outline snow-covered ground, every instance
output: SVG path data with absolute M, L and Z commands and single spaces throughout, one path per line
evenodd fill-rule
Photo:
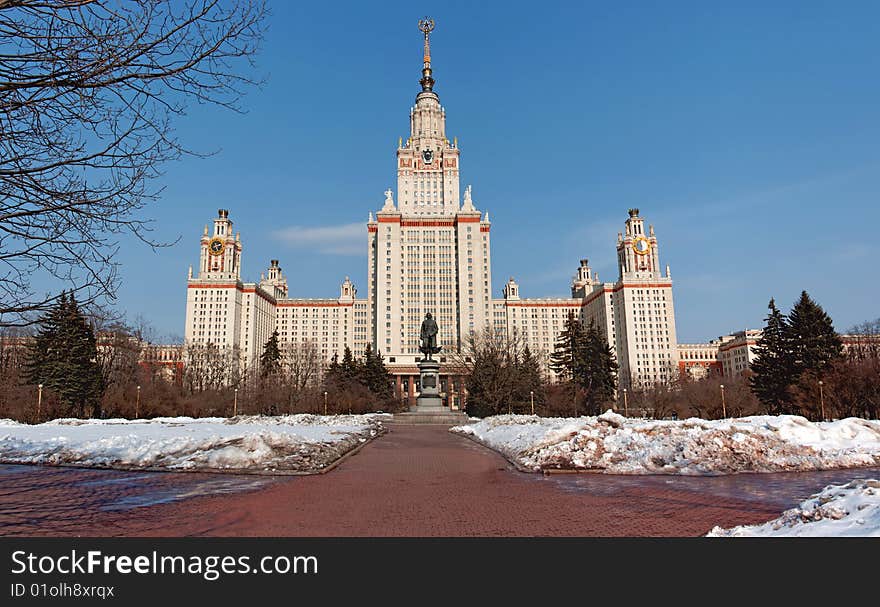
M 141 420 L 110 419 L 100 420 L 60 419 L 37 425 L 22 424 L 11 420 L 0 420 L 0 463 L 64 465 L 127 469 L 218 470 L 261 472 L 311 472 L 321 470 L 342 455 L 380 433 L 385 416 L 381 414 L 324 416 L 300 414 L 276 417 L 240 416 L 233 418 L 196 418 L 182 417 Z
M 598 417 L 552 418 L 518 415 L 495 416 L 469 425 L 454 427 L 451 431 L 472 436 L 480 442 L 500 452 L 526 469 L 537 471 L 548 469 L 577 469 L 619 474 L 681 474 L 696 475 L 826 469 L 880 465 L 880 421 L 850 418 L 832 422 L 813 423 L 799 416 L 759 416 L 709 421 L 695 418 L 672 421 L 660 421 L 629 418 L 608 411 Z
M 819 493 L 802 502 L 799 506 L 786 511 L 778 518 L 760 525 L 748 526 L 739 526 L 729 529 L 715 527 L 707 536 L 737 537 L 796 536 L 804 537 L 857 536 L 880 537 L 880 480 L 870 479 L 853 481 L 844 485 L 830 485 Z

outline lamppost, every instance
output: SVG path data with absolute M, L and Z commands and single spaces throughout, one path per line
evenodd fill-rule
M 724 386 L 722 383 L 720 386 L 721 395 L 722 413 L 723 418 L 726 418 L 726 409 L 724 393 Z
M 623 388 L 623 392 L 624 408 L 625 417 L 628 417 L 628 409 L 627 392 L 627 388 Z
M 234 402 L 233 417 L 237 416 L 237 400 L 238 388 L 234 388 Z
M 820 394 L 820 402 L 822 421 L 826 421 L 824 402 L 823 381 L 819 380 L 818 382 Z
M 534 391 L 530 391 L 531 409 L 531 414 L 535 416 L 534 401 Z
M 135 419 L 139 419 L 139 402 L 140 398 L 141 386 L 139 385 L 137 386 L 136 395 L 136 402 Z
M 37 421 L 39 422 L 41 415 L 41 402 L 42 396 L 43 384 L 39 384 L 38 387 L 37 411 Z
M 323 392 L 324 400 L 324 414 L 326 417 L 327 413 L 327 398 L 328 392 L 326 391 Z

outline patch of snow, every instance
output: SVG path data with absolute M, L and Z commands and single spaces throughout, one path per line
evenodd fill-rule
M 452 432 L 469 435 L 527 468 L 537 471 L 548 469 L 583 469 L 618 474 L 668 474 L 707 475 L 743 472 L 769 472 L 799 470 L 815 470 L 880 465 L 880 421 L 849 418 L 832 422 L 813 423 L 800 416 L 758 416 L 710 421 L 696 418 L 672 421 L 622 417 L 610 410 L 597 417 L 563 418 L 546 418 L 524 415 L 502 415 L 484 419 L 468 425 L 451 428 Z
M 734 527 L 729 529 L 715 527 L 706 535 L 712 537 L 813 537 L 846 536 L 880 537 L 880 480 L 870 479 L 853 481 L 844 485 L 831 485 L 803 502 L 798 506 L 786 511 L 778 518 L 760 525 Z
M 0 420 L 0 463 L 25 464 L 72 465 L 93 467 L 186 470 L 273 471 L 315 471 L 323 468 L 346 452 L 382 431 L 382 415 L 339 415 L 327 416 L 300 414 L 271 417 L 252 416 L 197 418 L 184 417 L 129 420 L 121 419 L 91 420 L 59 419 L 37 425 L 22 424 L 9 420 Z

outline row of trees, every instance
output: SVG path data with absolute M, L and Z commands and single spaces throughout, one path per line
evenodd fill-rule
M 554 350 L 550 358 L 550 367 L 564 383 L 568 385 L 573 397 L 574 414 L 579 415 L 578 401 L 583 402 L 586 415 L 596 415 L 613 400 L 616 391 L 618 366 L 613 352 L 606 338 L 591 321 L 585 329 L 580 321 L 570 312 L 566 320 L 563 330 L 556 341 Z
M 0 335 L 0 416 L 27 421 L 42 421 L 58 417 L 122 417 L 231 415 L 235 413 L 354 412 L 395 409 L 391 381 L 382 356 L 368 347 L 363 360 L 357 359 L 347 348 L 340 363 L 335 356 L 325 373 L 320 349 L 313 343 L 279 344 L 277 332 L 267 341 L 259 358 L 243 366 L 237 349 L 208 344 L 191 344 L 184 349 L 185 368 L 141 361 L 141 349 L 148 330 L 145 326 L 131 327 L 114 318 L 84 312 L 74 294 L 64 293 L 57 298 L 56 305 L 40 317 L 36 334 L 23 329 L 5 330 Z
M 315 343 L 281 344 L 274 332 L 253 364 L 241 366 L 238 351 L 209 344 L 193 344 L 186 349 L 187 366 L 172 382 L 167 381 L 161 365 L 147 366 L 138 361 L 144 330 L 86 316 L 73 294 L 63 293 L 53 308 L 42 317 L 37 334 L 27 339 L 28 348 L 10 347 L 9 340 L 0 339 L 0 416 L 35 421 L 35 397 L 41 401 L 41 420 L 61 416 L 227 415 L 240 413 L 336 412 L 393 411 L 403 405 L 394 398 L 392 379 L 380 354 L 367 347 L 364 358 L 358 360 L 348 348 L 325 369 Z M 786 316 L 770 301 L 767 324 L 750 371 L 734 377 L 711 376 L 698 381 L 687 379 L 628 393 L 628 411 L 640 415 L 716 418 L 757 414 L 800 414 L 814 419 L 850 416 L 876 417 L 880 412 L 880 319 L 850 329 L 852 344 L 845 356 L 829 315 L 804 292 Z M 585 326 L 572 314 L 567 318 L 549 362 L 559 381 L 548 383 L 542 372 L 543 363 L 518 336 L 489 330 L 468 337 L 461 352 L 450 355 L 450 366 L 466 378 L 468 413 L 482 417 L 510 412 L 546 415 L 594 415 L 609 407 L 624 408 L 616 384 L 617 365 L 608 343 L 594 324 Z M 100 343 L 94 332 L 102 325 Z
M 392 378 L 385 365 L 381 352 L 374 353 L 370 344 L 366 346 L 363 360 L 355 357 L 349 347 L 345 347 L 341 362 L 336 352 L 322 375 L 322 365 L 317 348 L 314 344 L 280 345 L 276 330 L 265 345 L 259 359 L 257 390 L 255 396 L 261 412 L 272 414 L 279 412 L 279 405 L 286 402 L 289 409 L 299 404 L 299 409 L 315 406 L 318 396 L 324 396 L 324 400 L 317 409 L 322 411 L 325 406 L 329 412 L 342 412 L 360 413 L 379 410 L 392 411 L 399 405 L 393 398 Z
M 485 330 L 467 337 L 462 352 L 451 355 L 452 367 L 460 369 L 464 377 L 467 392 L 466 409 L 470 415 L 481 417 L 514 412 L 522 413 L 530 410 L 532 401 L 539 409 L 546 400 L 545 387 L 540 368 L 540 362 L 521 339 L 499 332 Z
M 714 373 L 697 381 L 686 376 L 671 382 L 635 390 L 617 391 L 617 364 L 606 339 L 594 325 L 585 326 L 570 314 L 550 356 L 550 366 L 559 381 L 547 384 L 539 370 L 540 364 L 520 340 L 488 331 L 468 341 L 464 353 L 471 363 L 461 365 L 467 376 L 468 412 L 480 416 L 512 412 L 529 413 L 529 397 L 534 395 L 534 411 L 540 415 L 594 415 L 609 407 L 627 408 L 631 414 L 660 418 L 696 416 L 708 419 L 761 414 L 799 414 L 815 420 L 853 416 L 876 419 L 880 413 L 880 319 L 855 326 L 848 331 L 850 343 L 846 353 L 829 315 L 804 291 L 786 316 L 771 299 L 763 335 L 756 348 L 757 357 L 745 373 L 724 377 Z
M 696 416 L 708 419 L 763 414 L 797 414 L 814 420 L 859 417 L 875 419 L 880 415 L 880 319 L 859 324 L 847 330 L 848 344 L 846 349 L 833 327 L 832 319 L 806 292 L 802 292 L 787 315 L 782 313 L 771 299 L 763 334 L 756 347 L 756 357 L 746 372 L 731 377 L 712 374 L 701 380 L 683 378 L 668 385 L 661 385 L 628 394 L 630 410 L 660 418 Z
M 828 314 L 804 291 L 787 316 L 783 315 L 772 298 L 768 304 L 769 311 L 762 336 L 756 348 L 756 357 L 751 366 L 751 385 L 754 392 L 769 414 L 802 413 L 805 405 L 803 396 L 811 397 L 813 391 L 810 387 L 818 384 L 832 365 L 842 357 L 843 346 Z
M 570 312 L 550 357 L 550 366 L 556 375 L 557 382 L 550 384 L 542 371 L 542 361 L 532 352 L 519 335 L 488 329 L 467 338 L 462 352 L 453 356 L 453 366 L 458 366 L 466 378 L 467 412 L 480 417 L 505 413 L 528 413 L 532 411 L 539 415 L 564 415 L 597 414 L 613 404 L 617 383 L 618 364 L 607 341 L 593 322 L 585 327 L 574 314 Z

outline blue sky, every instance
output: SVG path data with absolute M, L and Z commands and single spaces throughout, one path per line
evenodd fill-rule
M 271 258 L 279 258 L 297 297 L 336 297 L 342 277 L 349 274 L 366 297 L 366 221 L 368 212 L 382 207 L 384 189 L 396 186 L 394 156 L 398 137 L 407 135 L 409 110 L 419 89 L 421 40 L 416 21 L 429 12 L 437 24 L 432 40 L 436 89 L 447 112 L 447 134 L 458 138 L 462 154 L 462 187 L 472 183 L 475 205 L 491 214 L 494 295 L 511 275 L 518 279 L 523 297 L 565 296 L 579 258 L 588 257 L 604 281 L 615 279 L 615 239 L 631 206 L 655 225 L 663 264 L 671 264 L 679 341 L 703 341 L 736 329 L 761 326 L 771 295 L 786 309 L 805 288 L 831 313 L 838 330 L 880 316 L 876 229 L 880 215 L 880 2 L 793 2 L 435 3 L 307 3 L 275 1 L 267 40 L 258 60 L 268 83 L 247 96 L 245 116 L 197 104 L 177 126 L 177 136 L 192 148 L 219 153 L 207 159 L 189 158 L 165 167 L 163 198 L 148 211 L 156 220 L 154 237 L 181 242 L 153 253 L 131 237 L 124 240 L 118 307 L 130 317 L 145 316 L 161 335 L 183 335 L 187 267 L 198 262 L 198 236 L 219 208 L 226 208 L 242 235 L 244 280 L 256 280 Z

